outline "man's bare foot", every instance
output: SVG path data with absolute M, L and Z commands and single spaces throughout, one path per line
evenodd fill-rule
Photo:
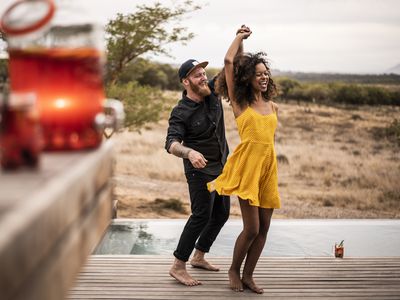
M 235 291 L 238 292 L 243 292 L 243 285 L 241 280 L 240 279 L 240 273 L 230 269 L 228 272 L 230 283 L 230 288 Z
M 186 263 L 177 259 L 176 259 L 174 263 L 169 272 L 169 275 L 176 279 L 179 282 L 187 286 L 196 286 L 201 284 L 201 282 L 197 280 L 190 276 L 186 269 Z
M 198 249 L 196 249 L 194 254 L 190 262 L 190 263 L 193 267 L 200 268 L 207 270 L 214 271 L 219 271 L 219 268 L 211 264 L 205 260 L 205 252 L 202 251 Z
M 242 278 L 242 280 L 243 286 L 248 288 L 254 292 L 258 294 L 263 294 L 264 292 L 264 290 L 256 285 L 256 284 L 253 279 L 254 278 Z
M 196 268 L 200 268 L 211 271 L 219 271 L 219 268 L 211 264 L 203 258 L 199 258 L 193 257 L 190 262 L 191 265 Z

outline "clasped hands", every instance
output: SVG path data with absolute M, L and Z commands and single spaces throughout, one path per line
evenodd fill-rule
M 237 31 L 236 34 L 237 35 L 241 34 L 243 39 L 247 39 L 252 33 L 252 32 L 249 27 L 243 24 Z

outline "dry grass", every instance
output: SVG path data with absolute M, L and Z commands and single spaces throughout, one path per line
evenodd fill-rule
M 276 137 L 276 147 L 279 158 L 279 187 L 282 200 L 282 209 L 276 210 L 275 217 L 284 218 L 398 218 L 400 214 L 400 148 L 387 140 L 376 137 L 376 128 L 386 128 L 400 112 L 399 108 L 385 107 L 339 108 L 305 104 L 290 104 L 280 103 L 279 125 Z M 168 120 L 164 120 L 140 133 L 126 131 L 116 135 L 117 147 L 117 155 L 115 179 L 116 183 L 115 196 L 119 200 L 119 209 L 118 213 L 120 217 L 152 218 L 167 217 L 185 217 L 190 210 L 186 181 L 181 160 L 167 153 L 164 148 Z M 225 118 L 228 141 L 232 152 L 239 142 L 235 122 L 229 106 L 225 105 Z M 181 207 L 176 210 L 160 205 L 160 199 L 174 199 L 174 205 Z M 235 199 L 232 199 L 232 216 L 241 216 Z M 178 99 L 179 94 L 172 94 L 173 99 Z M 159 198 L 158 204 L 154 202 Z

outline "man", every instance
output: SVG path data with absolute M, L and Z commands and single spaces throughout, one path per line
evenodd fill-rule
M 175 260 L 170 270 L 169 274 L 181 283 L 188 286 L 194 286 L 202 283 L 190 276 L 186 269 L 186 264 L 194 248 L 197 248 L 190 262 L 192 266 L 212 271 L 220 270 L 204 259 L 205 253 L 209 252 L 210 248 L 229 216 L 230 200 L 228 196 L 221 196 L 214 192 L 210 194 L 206 184 L 214 179 L 221 173 L 228 154 L 228 146 L 226 140 L 222 105 L 221 101 L 214 92 L 214 80 L 208 82 L 205 70 L 208 62 L 197 62 L 194 58 L 182 63 L 178 73 L 185 90 L 180 101 L 173 109 L 170 116 L 165 148 L 170 153 L 183 159 L 185 173 L 189 189 L 191 205 L 191 214 L 183 230 L 177 247 L 174 252 Z

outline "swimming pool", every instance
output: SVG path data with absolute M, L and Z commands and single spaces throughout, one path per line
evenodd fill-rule
M 291 220 L 273 219 L 271 225 L 266 246 L 261 256 L 269 256 L 282 257 L 286 256 L 299 257 L 320 257 L 333 256 L 333 248 L 335 243 L 344 240 L 345 250 L 345 257 L 353 257 L 400 256 L 400 220 L 305 220 Z M 186 220 L 180 219 L 114 219 L 104 237 L 95 250 L 93 254 L 123 254 L 171 255 L 176 246 Z M 242 226 L 241 219 L 228 221 L 221 231 L 209 253 L 210 256 L 231 256 L 236 237 L 240 233 Z

